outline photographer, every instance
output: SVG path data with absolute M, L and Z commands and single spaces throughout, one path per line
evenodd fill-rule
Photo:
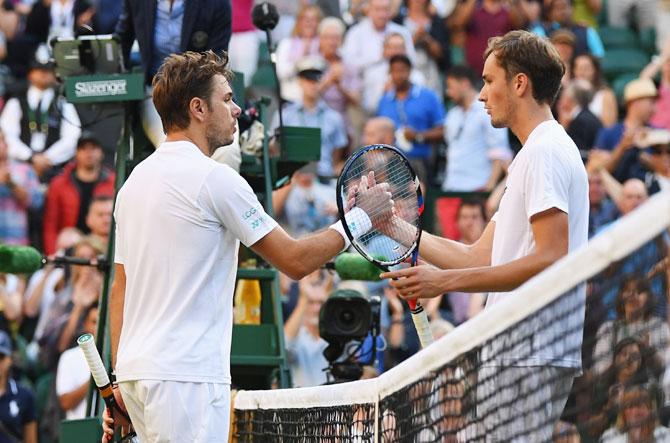
M 320 385 L 326 383 L 327 377 L 323 369 L 327 367 L 328 363 L 323 354 L 328 344 L 321 337 L 319 333 L 319 311 L 333 288 L 333 278 L 331 274 L 322 270 L 318 270 L 299 281 L 299 301 L 284 325 L 284 331 L 292 378 L 294 387 L 306 387 Z

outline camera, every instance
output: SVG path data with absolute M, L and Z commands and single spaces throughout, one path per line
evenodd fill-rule
M 334 379 L 335 383 L 357 380 L 362 376 L 362 364 L 356 360 L 356 355 L 368 335 L 372 335 L 372 362 L 376 358 L 376 340 L 380 330 L 380 311 L 381 301 L 378 296 L 367 298 L 358 291 L 351 289 L 341 289 L 333 292 L 321 308 L 319 318 L 319 328 L 320 336 L 329 344 L 323 354 L 330 365 L 328 369 Z M 348 344 L 354 342 L 359 343 L 349 355 L 342 357 Z

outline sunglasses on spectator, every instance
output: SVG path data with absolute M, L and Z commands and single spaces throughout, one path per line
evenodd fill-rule
M 659 155 L 666 154 L 670 155 L 670 147 L 651 147 L 650 150 L 651 154 L 655 155 Z

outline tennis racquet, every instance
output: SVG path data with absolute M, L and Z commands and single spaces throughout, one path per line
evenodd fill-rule
M 130 418 L 126 412 L 120 408 L 115 399 L 113 392 L 112 384 L 107 373 L 104 365 L 96 347 L 93 334 L 87 333 L 80 336 L 77 341 L 79 346 L 83 352 L 90 371 L 93 377 L 97 387 L 106 405 L 110 415 L 119 414 L 130 423 Z M 139 443 L 139 439 L 133 430 L 120 439 L 120 443 Z
M 365 258 L 382 270 L 388 271 L 390 267 L 398 264 L 410 258 L 412 267 L 417 263 L 421 234 L 421 216 L 424 208 L 422 195 L 418 179 L 408 160 L 402 152 L 393 146 L 380 144 L 365 146 L 351 156 L 345 164 L 337 182 L 336 196 L 339 216 L 346 234 L 354 248 Z M 389 213 L 388 208 L 366 204 L 358 197 L 363 195 L 363 188 L 371 188 L 380 183 L 386 183 L 393 202 L 393 212 Z M 422 347 L 428 346 L 433 340 L 427 316 L 421 305 L 415 300 L 408 300 L 414 322 Z

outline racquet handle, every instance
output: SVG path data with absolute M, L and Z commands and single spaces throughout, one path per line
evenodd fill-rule
M 421 305 L 417 303 L 417 300 L 407 300 L 411 310 L 412 317 L 422 348 L 425 348 L 434 342 L 434 340 L 430 326 L 426 313 Z
M 90 371 L 94 379 L 96 385 L 110 413 L 110 414 L 117 413 L 121 414 L 124 418 L 130 422 L 129 416 L 119 406 L 114 398 L 112 386 L 104 365 L 95 345 L 94 335 L 87 333 L 78 338 L 77 343 L 83 352 Z

